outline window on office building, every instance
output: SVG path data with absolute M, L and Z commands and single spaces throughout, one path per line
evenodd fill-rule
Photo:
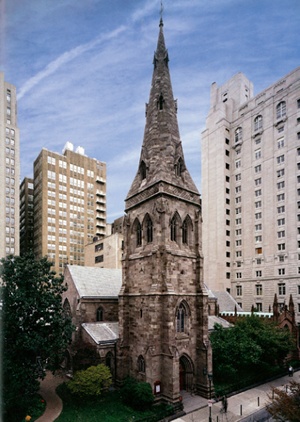
M 279 119 L 280 119 L 286 116 L 286 102 L 284 101 L 282 101 L 277 105 L 276 110 L 276 118 Z

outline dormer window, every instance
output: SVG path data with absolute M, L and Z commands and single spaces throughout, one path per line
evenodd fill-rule
M 159 97 L 157 105 L 158 105 L 158 109 L 161 110 L 163 110 L 164 102 L 165 101 L 163 97 L 162 92 Z
M 143 160 L 140 164 L 140 172 L 141 178 L 143 181 L 146 177 L 146 165 L 144 161 Z
M 178 160 L 176 165 L 175 166 L 175 172 L 177 176 L 181 176 L 183 169 L 183 161 L 181 157 Z

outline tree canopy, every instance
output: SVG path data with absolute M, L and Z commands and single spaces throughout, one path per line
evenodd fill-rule
M 294 345 L 290 332 L 287 330 L 279 328 L 272 323 L 256 316 L 251 316 L 238 320 L 235 326 L 225 329 L 220 325 L 216 324 L 210 338 L 212 344 L 213 354 L 214 374 L 217 379 L 221 381 L 230 380 L 233 382 L 239 379 L 243 375 L 259 371 L 267 371 L 275 365 L 281 366 L 285 358 L 289 351 L 293 349 Z
M 291 381 L 287 387 L 283 389 L 275 388 L 273 395 L 268 397 L 270 401 L 267 407 L 268 412 L 272 415 L 274 419 L 283 422 L 287 421 L 294 422 L 300 422 L 300 384 L 295 381 Z
M 5 420 L 14 420 L 8 416 L 12 407 L 16 415 L 16 408 L 25 409 L 32 396 L 38 389 L 39 385 L 38 378 L 43 378 L 45 374 L 45 369 L 56 370 L 59 365 L 70 341 L 73 329 L 70 317 L 63 311 L 61 296 L 64 289 L 62 277 L 55 277 L 55 272 L 51 271 L 51 263 L 45 258 L 36 261 L 32 253 L 22 256 L 10 256 L 1 260 L 0 268 L 2 303 L 1 319 L 3 336 L 3 399 L 6 412 Z

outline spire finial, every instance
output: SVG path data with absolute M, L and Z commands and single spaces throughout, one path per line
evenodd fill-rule
M 160 16 L 160 24 L 164 23 L 163 22 L 163 11 L 164 9 L 163 4 L 163 0 L 161 0 Z

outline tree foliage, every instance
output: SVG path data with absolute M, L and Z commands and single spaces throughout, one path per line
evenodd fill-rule
M 267 407 L 268 412 L 272 415 L 275 420 L 281 421 L 300 422 L 300 384 L 295 381 L 291 381 L 287 387 L 283 389 L 275 388 L 272 396 L 269 395 L 269 399 L 270 401 Z
M 45 369 L 56 370 L 71 339 L 72 331 L 72 324 L 69 316 L 65 314 L 62 306 L 61 295 L 65 289 L 62 277 L 55 277 L 55 272 L 51 271 L 51 263 L 45 258 L 36 261 L 31 253 L 23 256 L 10 256 L 1 260 L 0 269 L 0 276 L 2 280 L 2 307 L 1 318 L 3 337 L 3 393 L 4 409 L 6 409 L 6 420 L 14 420 L 9 417 L 10 409 L 14 408 L 13 413 L 17 413 L 16 408 L 25 409 L 34 393 L 38 390 L 39 385 L 38 378 L 44 378 Z
M 221 325 L 216 324 L 210 338 L 213 350 L 214 374 L 219 381 L 234 381 L 247 374 L 259 371 L 267 371 L 275 365 L 282 365 L 288 352 L 293 349 L 294 345 L 291 335 L 288 330 L 280 329 L 272 323 L 256 316 L 252 316 L 238 320 L 235 326 L 225 330 Z
M 99 396 L 111 386 L 112 382 L 112 378 L 111 373 L 108 367 L 102 364 L 98 364 L 100 365 L 90 367 L 85 370 L 83 370 L 76 372 L 73 379 L 67 383 L 68 389 L 74 394 L 78 395 L 82 397 L 87 396 Z

